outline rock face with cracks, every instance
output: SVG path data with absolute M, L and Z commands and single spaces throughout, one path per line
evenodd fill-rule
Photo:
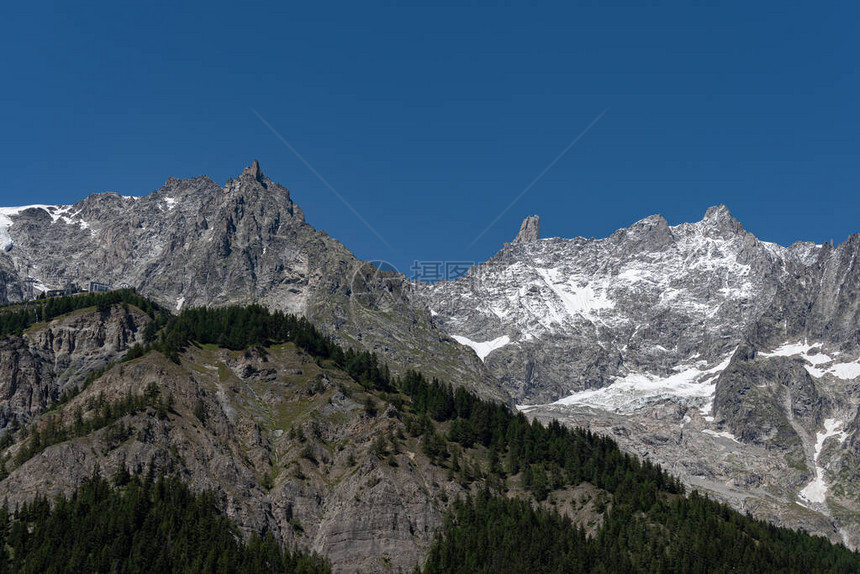
M 143 331 L 150 319 L 145 313 L 131 306 L 116 306 L 107 311 L 84 310 L 65 316 L 46 324 L 38 324 L 19 337 L 13 336 L 0 339 L 0 431 L 15 421 L 25 424 L 51 406 L 65 392 L 77 388 L 90 373 L 123 356 L 130 346 L 143 341 Z

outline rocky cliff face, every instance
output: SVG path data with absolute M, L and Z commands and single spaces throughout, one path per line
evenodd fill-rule
M 739 350 L 729 365 L 720 375 L 715 391 L 714 416 L 721 425 L 742 443 L 767 446 L 783 450 L 796 462 L 794 466 L 804 471 L 807 462 L 804 450 L 804 439 L 814 436 L 815 429 L 821 427 L 825 416 L 829 411 L 829 406 L 818 393 L 812 378 L 804 368 L 802 361 L 786 357 L 776 357 L 755 361 L 752 356 Z
M 754 332 L 750 333 L 750 339 L 761 348 L 780 344 L 789 339 L 803 338 L 822 342 L 848 350 L 860 346 L 860 304 L 857 299 L 860 289 L 860 270 L 856 265 L 860 244 L 860 234 L 854 234 L 845 242 L 835 247 L 825 244 L 819 249 L 808 254 L 809 266 L 789 281 L 784 282 L 779 294 L 757 323 Z
M 357 260 L 343 245 L 305 222 L 302 209 L 291 200 L 289 191 L 265 177 L 257 161 L 223 186 L 204 176 L 185 180 L 169 179 L 162 188 L 140 199 L 109 193 L 93 195 L 71 206 L 35 206 L 0 211 L 0 280 L 0 302 L 16 302 L 49 288 L 60 288 L 69 280 L 86 287 L 91 281 L 130 286 L 173 311 L 188 306 L 260 303 L 272 308 L 307 316 L 343 343 L 375 351 L 390 361 L 395 372 L 412 367 L 467 385 L 487 396 L 507 400 L 480 361 L 436 328 L 422 304 L 415 303 L 412 285 L 401 275 L 379 271 L 375 266 Z
M 539 216 L 535 215 L 526 218 L 523 222 L 519 231 L 513 242 L 516 243 L 534 241 L 540 239 L 540 227 Z
M 422 562 L 433 535 L 441 526 L 445 504 L 464 489 L 421 452 L 420 440 L 405 433 L 400 412 L 366 393 L 343 372 L 322 366 L 290 343 L 269 348 L 265 353 L 190 348 L 178 366 L 157 353 L 115 366 L 60 409 L 41 418 L 39 425 L 71 426 L 77 418 L 90 421 L 103 403 L 112 404 L 145 392 L 157 395 L 169 409 L 150 408 L 125 417 L 85 436 L 54 445 L 19 465 L 0 484 L 0 494 L 12 507 L 38 495 L 68 494 L 95 471 L 111 478 L 123 470 L 133 474 L 166 473 L 181 476 L 194 490 L 214 490 L 228 516 L 247 533 L 269 532 L 289 546 L 297 545 L 325 554 L 333 563 L 335 572 L 381 572 L 411 569 Z M 15 443 L 7 450 L 13 461 L 24 443 Z
M 19 337 L 7 337 L 0 340 L 0 431 L 14 421 L 25 423 L 48 408 L 65 392 L 79 386 L 90 373 L 123 356 L 129 347 L 143 340 L 143 330 L 151 319 L 137 308 L 119 306 L 107 311 L 83 310 L 48 323 L 35 326 Z

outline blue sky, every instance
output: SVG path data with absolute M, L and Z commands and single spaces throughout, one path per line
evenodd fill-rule
M 662 213 L 672 223 L 699 220 L 708 206 L 725 202 L 743 225 L 763 239 L 788 244 L 795 240 L 840 241 L 860 229 L 860 41 L 855 29 L 859 10 L 849 3 L 657 2 L 564 2 L 386 0 L 362 3 L 248 3 L 238 7 L 217 3 L 6 3 L 0 10 L 3 85 L 0 91 L 0 205 L 70 203 L 100 190 L 145 196 L 169 178 L 207 174 L 221 184 L 257 157 L 267 175 L 289 188 L 311 223 L 341 240 L 361 258 L 387 260 L 406 272 L 413 260 L 483 261 L 514 236 L 524 216 L 539 213 L 544 236 L 604 236 L 649 214 Z M 472 241 L 604 110 L 601 119 L 477 242 Z M 255 110 L 323 176 L 377 232 L 372 232 L 265 126 Z

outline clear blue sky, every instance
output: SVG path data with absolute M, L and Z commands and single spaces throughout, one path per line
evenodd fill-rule
M 603 236 L 649 214 L 663 213 L 672 224 L 699 219 L 710 204 L 725 203 L 750 231 L 773 242 L 842 240 L 860 229 L 860 37 L 854 3 L 662 2 L 611 2 L 611 7 L 590 7 L 600 2 L 384 0 L 380 2 L 270 2 L 234 7 L 217 3 L 6 3 L 0 11 L 0 49 L 3 53 L 0 98 L 0 205 L 73 202 L 99 190 L 145 196 L 169 178 L 207 174 L 221 184 L 257 157 L 267 175 L 289 188 L 311 223 L 339 239 L 363 259 L 386 259 L 405 271 L 414 259 L 483 261 L 514 236 L 524 215 L 540 214 L 544 236 Z M 606 115 L 472 247 L 468 244 L 604 109 Z M 394 248 L 385 245 L 257 118 L 256 109 Z

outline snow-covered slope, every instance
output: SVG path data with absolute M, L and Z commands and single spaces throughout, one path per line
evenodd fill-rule
M 759 318 L 783 280 L 809 264 L 817 248 L 809 244 L 787 248 L 760 241 L 744 230 L 723 205 L 709 210 L 701 222 L 670 227 L 660 215 L 649 217 L 604 239 L 543 239 L 507 244 L 497 255 L 459 280 L 424 287 L 424 295 L 436 321 L 453 336 L 472 341 L 491 341 L 508 336 L 507 345 L 485 351 L 483 359 L 520 402 L 545 402 L 638 377 L 643 381 L 670 377 L 685 363 L 707 370 L 719 365 L 739 343 L 743 329 Z
M 74 206 L 62 205 L 49 205 L 36 204 L 27 206 L 11 207 L 0 207 L 0 249 L 7 252 L 11 250 L 14 244 L 9 228 L 13 225 L 16 219 L 24 212 L 28 210 L 37 210 L 49 215 L 53 223 L 58 223 L 69 225 L 76 225 L 85 229 L 89 228 L 88 222 L 83 219 L 80 214 L 80 210 L 74 210 Z
M 730 353 L 722 362 L 710 369 L 702 362 L 695 365 L 678 365 L 672 374 L 663 377 L 645 373 L 629 373 L 604 387 L 576 392 L 552 403 L 557 405 L 594 407 L 617 413 L 632 413 L 645 409 L 652 403 L 669 400 L 699 409 L 706 418 L 711 418 L 717 376 L 728 366 L 731 358 Z M 526 411 L 534 407 L 521 404 L 520 409 Z

